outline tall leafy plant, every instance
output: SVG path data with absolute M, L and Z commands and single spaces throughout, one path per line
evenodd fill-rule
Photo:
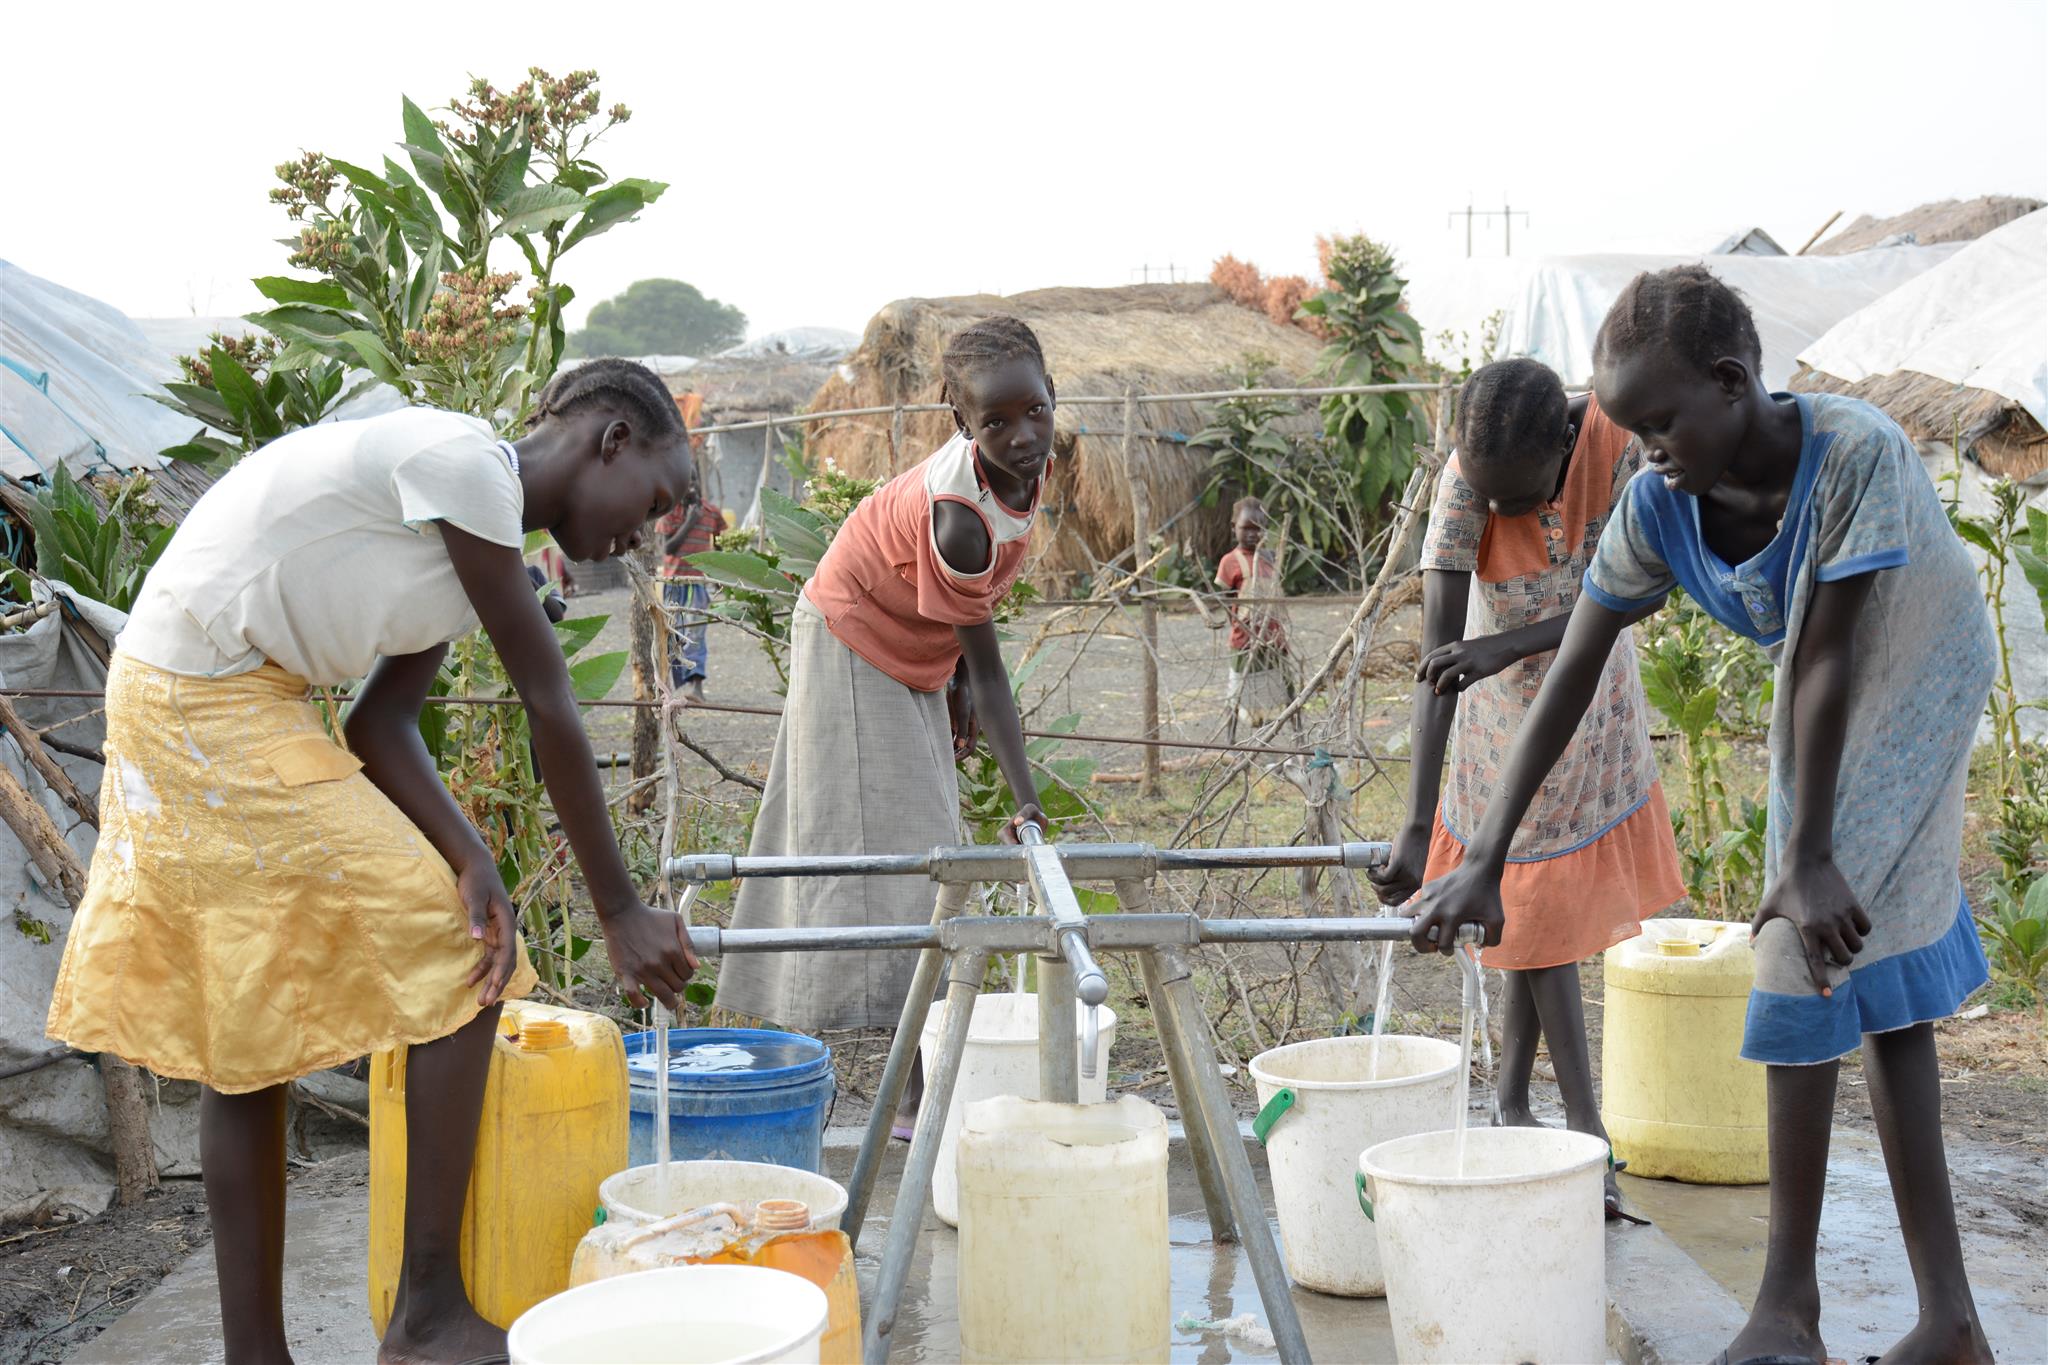
M 402 99 L 404 164 L 387 155 L 378 170 L 313 152 L 278 167 L 281 184 L 270 195 L 300 227 L 288 263 L 315 278 L 267 276 L 254 283 L 275 306 L 249 319 L 286 342 L 276 368 L 310 365 L 320 357 L 362 367 L 407 397 L 482 415 L 508 432 L 520 427 L 534 393 L 554 371 L 564 349 L 563 311 L 574 293 L 556 274 L 566 252 L 628 220 L 659 198 L 666 186 L 648 179 L 613 179 L 590 155 L 602 135 L 631 116 L 624 104 L 602 112 L 595 71 L 578 71 L 558 79 L 537 67 L 508 92 L 479 79 L 435 121 L 410 98 Z M 501 242 L 516 248 L 530 282 L 521 303 L 511 297 L 522 275 L 494 268 L 493 250 Z
M 277 365 L 281 347 L 276 338 L 262 334 L 240 337 L 214 332 L 207 347 L 195 354 L 176 357 L 184 377 L 151 398 L 204 425 L 190 441 L 160 452 L 168 458 L 199 461 L 221 472 L 245 455 L 289 431 L 316 424 L 357 393 L 379 381 L 372 377 L 347 386 L 347 366 L 338 360 L 318 355 L 288 366 Z
M 1333 386 L 1409 382 L 1423 364 L 1420 326 L 1401 304 L 1406 282 L 1398 273 L 1392 251 L 1362 234 L 1319 239 L 1327 288 L 1301 305 L 1301 313 L 1317 321 L 1327 339 L 1317 372 Z M 1426 423 L 1412 395 L 1403 393 L 1334 395 L 1321 403 L 1325 433 L 1353 471 L 1359 504 L 1370 509 L 1380 507 L 1401 485 L 1413 466 L 1415 449 L 1426 437 Z
M 109 483 L 106 509 L 60 464 L 44 484 L 32 490 L 26 512 L 34 538 L 35 568 L 43 577 L 62 581 L 82 595 L 125 612 L 131 610 L 147 573 L 169 542 L 175 528 L 164 524 L 148 495 L 147 478 L 136 477 L 117 484 Z M 9 589 L 24 603 L 32 599 L 20 567 L 0 556 L 0 567 L 14 580 Z

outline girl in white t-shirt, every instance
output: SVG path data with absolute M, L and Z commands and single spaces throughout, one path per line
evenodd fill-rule
M 560 648 L 521 559 L 526 533 L 545 528 L 574 560 L 601 559 L 637 545 L 644 522 L 697 495 L 697 475 L 673 400 L 651 371 L 610 358 L 564 372 L 541 394 L 533 430 L 515 446 L 470 417 L 422 408 L 295 431 L 246 459 L 201 499 L 147 579 L 108 673 L 101 837 L 53 995 L 48 1032 L 82 1050 L 113 1053 L 162 1075 L 202 1082 L 201 1155 L 220 1272 L 224 1343 L 229 1362 L 288 1359 L 281 1307 L 285 1085 L 295 1077 L 374 1052 L 409 1044 L 404 1259 L 383 1358 L 460 1361 L 504 1350 L 504 1334 L 473 1311 L 459 1272 L 460 1228 L 498 1003 L 535 983 L 494 858 L 440 780 L 417 724 L 448 643 L 482 623 L 525 704 L 553 805 L 591 890 L 616 976 L 638 1004 L 649 993 L 670 1004 L 696 967 L 677 919 L 642 902 L 619 852 Z M 329 740 L 309 690 L 366 678 L 345 718 L 346 749 Z

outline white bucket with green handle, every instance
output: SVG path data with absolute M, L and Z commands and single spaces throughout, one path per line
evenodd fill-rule
M 1412 1036 L 1383 1035 L 1312 1040 L 1264 1052 L 1249 1064 L 1262 1107 L 1253 1130 L 1266 1149 L 1285 1261 L 1291 1278 L 1304 1287 L 1335 1295 L 1371 1297 L 1386 1293 L 1373 1226 L 1359 1215 L 1355 1177 L 1361 1152 L 1381 1142 L 1447 1127 L 1454 1119 L 1459 1048 L 1454 1043 Z

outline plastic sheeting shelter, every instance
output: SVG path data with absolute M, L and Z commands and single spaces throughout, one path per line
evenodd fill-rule
M 1722 254 L 1679 256 L 1625 254 L 1465 261 L 1415 269 L 1407 293 L 1409 308 L 1419 322 L 1433 358 L 1454 366 L 1468 359 L 1476 363 L 1490 318 L 1500 314 L 1494 356 L 1531 356 L 1551 366 L 1570 385 L 1591 382 L 1593 344 L 1599 325 L 1623 287 L 1638 273 L 1699 261 L 1744 295 L 1756 319 L 1763 350 L 1763 380 L 1777 390 L 1790 380 L 1799 354 L 1840 321 L 1947 260 L 1964 247 L 1955 245 L 1897 247 L 1832 258 Z
M 1903 371 L 2001 395 L 2027 412 L 2041 427 L 2048 427 L 2048 210 L 2038 210 L 1965 245 L 1948 260 L 1842 320 L 1797 355 L 1799 361 L 1817 371 L 1851 383 Z
M 170 357 L 152 345 L 131 320 L 111 306 L 0 260 L 0 361 L 0 429 L 0 468 L 16 479 L 42 475 L 62 463 L 74 470 L 160 468 L 157 452 L 190 439 L 196 424 L 146 396 L 178 373 Z

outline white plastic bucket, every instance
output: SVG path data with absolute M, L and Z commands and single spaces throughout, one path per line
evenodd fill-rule
M 507 1335 L 511 1365 L 818 1365 L 829 1305 L 825 1293 L 801 1276 L 754 1266 L 695 1265 L 658 1269 L 596 1281 L 544 1300 L 514 1321 Z
M 1377 1233 L 1398 1360 L 1408 1365 L 1430 1362 L 1529 1362 L 1544 1365 L 1607 1359 L 1602 1185 L 1609 1147 L 1596 1137 L 1570 1131 L 1521 1128 L 1474 1128 L 1464 1135 L 1463 1174 L 1458 1174 L 1457 1135 L 1449 1130 L 1402 1138 L 1370 1148 L 1360 1158 L 1358 1186 Z
M 669 1169 L 666 1205 L 657 1208 L 657 1167 L 651 1165 L 628 1168 L 607 1178 L 599 1186 L 600 1205 L 607 1221 L 653 1222 L 715 1202 L 752 1203 L 765 1199 L 793 1199 L 808 1205 L 813 1231 L 838 1228 L 849 1199 L 845 1188 L 829 1178 L 793 1168 L 754 1162 L 715 1160 L 672 1161 Z
M 959 1224 L 959 1187 L 956 1156 L 960 1123 L 968 1105 L 1000 1096 L 1039 1100 L 1038 996 L 1026 992 L 977 995 L 960 1072 L 942 1133 L 932 1190 L 934 1212 L 951 1227 Z M 1106 1095 L 1107 1065 L 1117 1023 L 1115 1012 L 1105 1007 L 1100 1011 L 1100 1030 L 1094 1079 L 1081 1078 L 1078 1099 L 1085 1104 L 1102 1102 Z M 942 1042 L 946 1007 L 942 1002 L 930 1012 L 922 1037 L 921 1064 L 928 1085 Z M 1081 1058 L 1084 1006 L 1076 1003 L 1076 1066 Z
M 1128 1095 L 1106 1104 L 1068 1105 L 999 1097 L 972 1105 L 962 1130 L 959 1151 L 961 1217 L 957 1269 L 961 1361 L 969 1362 L 1150 1362 L 1168 1359 L 1172 1317 L 1169 1276 L 1166 1120 L 1158 1108 Z
M 1454 1043 L 1421 1037 L 1389 1035 L 1312 1040 L 1264 1052 L 1249 1064 L 1262 1108 L 1255 1130 L 1265 1144 L 1285 1258 L 1290 1276 L 1300 1285 L 1328 1294 L 1364 1297 L 1386 1293 L 1376 1238 L 1371 1224 L 1360 1217 L 1355 1186 L 1356 1161 L 1365 1149 L 1396 1138 L 1441 1129 L 1454 1120 L 1459 1049 Z M 1377 1047 L 1379 1059 L 1376 1080 L 1373 1059 Z

